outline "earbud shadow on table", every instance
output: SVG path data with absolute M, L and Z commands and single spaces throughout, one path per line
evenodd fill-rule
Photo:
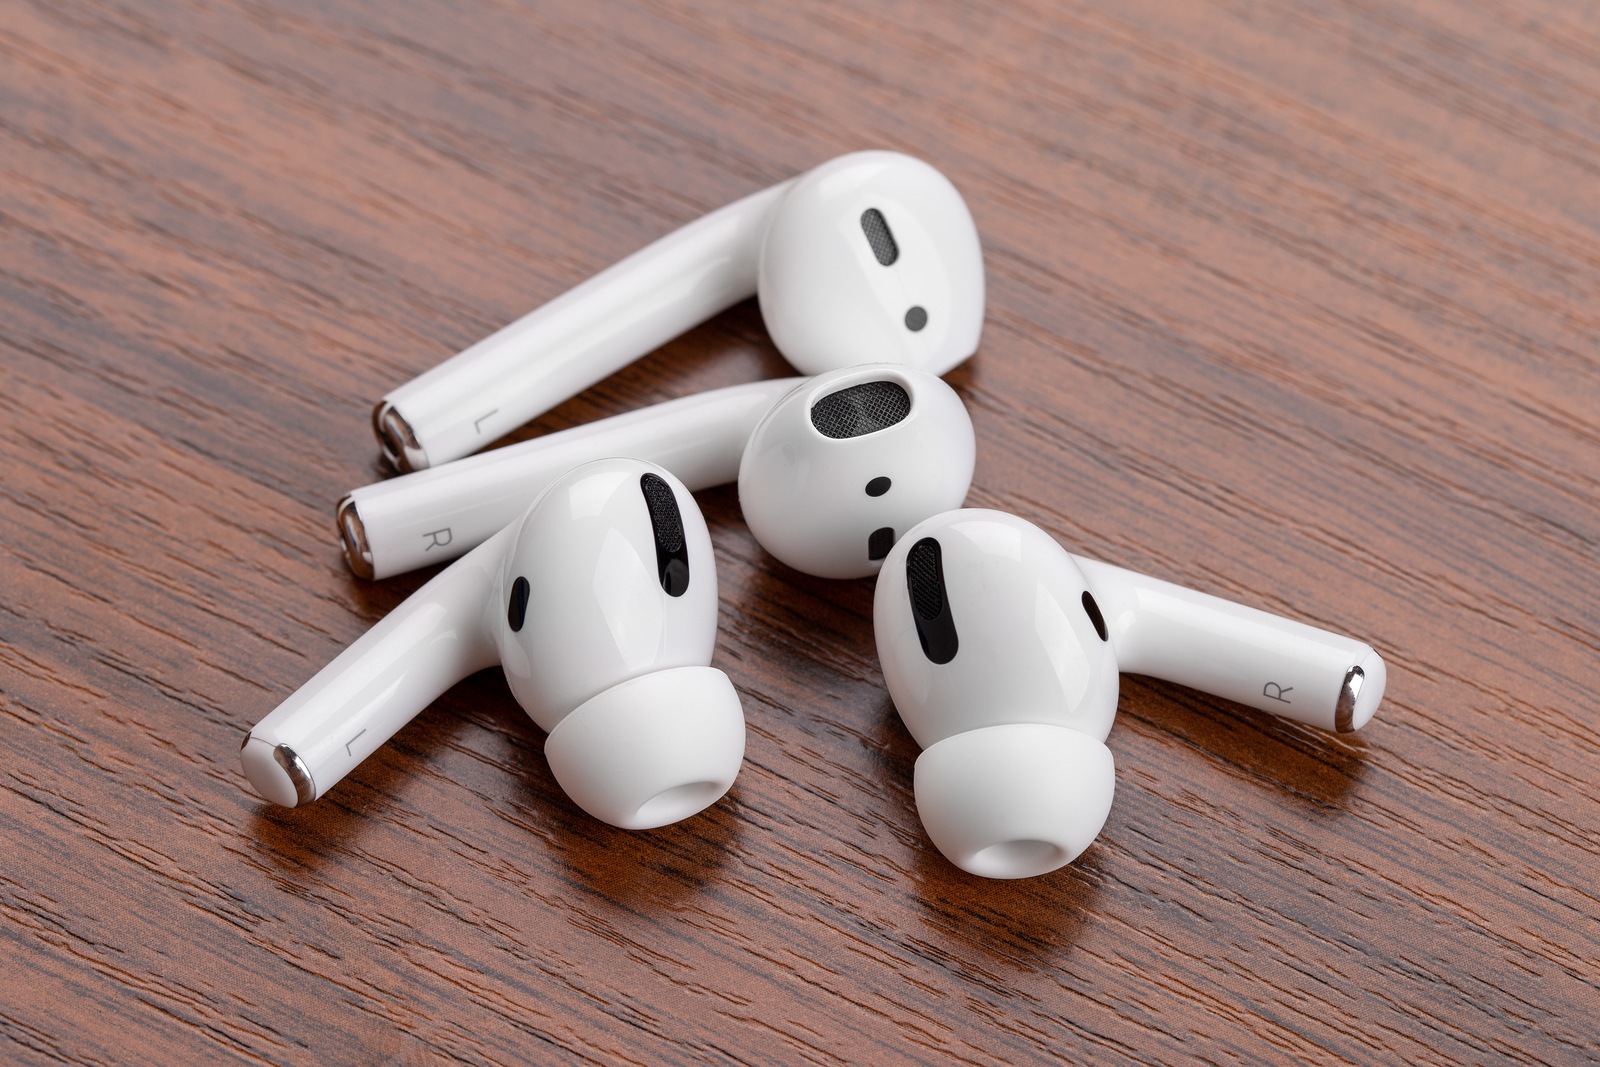
M 674 904 L 726 879 L 740 832 L 737 785 L 715 805 L 681 822 L 645 831 L 622 830 L 588 818 L 570 804 L 559 816 L 549 811 L 547 827 L 556 844 L 551 853 L 573 879 L 614 903 L 634 907 Z
M 1273 789 L 1321 809 L 1338 808 L 1353 793 L 1368 768 L 1368 745 L 1363 733 L 1331 734 L 1178 685 L 1140 676 L 1125 676 L 1118 715 L 1123 731 L 1141 725 L 1194 750 L 1194 756 L 1248 777 L 1260 788 Z
M 614 903 L 631 907 L 675 903 L 721 877 L 740 829 L 737 811 L 739 784 L 710 807 L 680 821 L 647 830 L 629 830 L 612 826 L 586 813 L 565 794 L 543 755 L 547 735 L 530 721 L 497 678 L 493 686 L 503 698 L 484 704 L 474 715 L 476 727 L 518 738 L 518 758 L 495 783 L 479 782 L 480 799 L 490 813 L 507 824 L 512 832 L 526 834 L 530 847 L 544 853 L 531 862 L 568 877 Z
M 503 834 L 526 838 L 526 866 L 560 872 L 620 905 L 672 904 L 720 877 L 739 831 L 736 807 L 738 786 L 710 809 L 679 823 L 640 832 L 613 827 L 584 812 L 564 793 L 543 756 L 547 735 L 528 719 L 497 670 L 486 670 L 461 683 L 405 727 L 382 750 L 315 802 L 292 809 L 261 803 L 244 831 L 263 863 L 277 870 L 293 892 L 308 892 L 366 848 L 367 838 L 386 829 L 404 834 L 412 822 L 455 818 L 431 809 L 442 790 L 461 808 L 487 812 L 504 825 Z
M 347 848 L 356 844 L 376 820 L 387 817 L 386 805 L 414 774 L 403 757 L 395 757 L 416 734 L 431 736 L 454 718 L 448 712 L 434 706 L 423 713 L 396 736 L 393 751 L 365 763 L 359 773 L 316 803 L 295 807 L 281 807 L 256 798 L 241 781 L 240 785 L 257 804 L 246 831 L 246 839 L 257 843 L 257 853 L 271 865 L 285 871 L 293 870 L 296 881 L 315 876 L 338 861 Z M 349 576 L 340 595 L 368 625 L 375 624 L 435 575 L 438 569 L 430 567 L 378 585 Z
M 256 844 L 262 859 L 283 871 L 293 871 L 296 885 L 310 884 L 327 869 L 342 862 L 370 834 L 378 831 L 383 823 L 392 827 L 401 821 L 409 806 L 404 799 L 405 792 L 425 771 L 418 754 L 442 749 L 452 736 L 473 728 L 471 724 L 447 707 L 433 706 L 407 725 L 376 758 L 366 760 L 360 768 L 315 802 L 297 807 L 280 807 L 250 795 L 257 806 L 243 835 Z M 463 686 L 476 689 L 482 682 L 473 678 Z
M 346 573 L 345 587 L 336 595 L 339 601 L 350 604 L 370 629 L 444 569 L 443 565 L 423 568 L 379 582 L 367 581 Z M 342 556 L 339 561 L 340 570 L 345 570 Z
M 1000 880 L 970 875 L 951 864 L 930 844 L 917 852 L 912 870 L 917 899 L 928 923 L 993 959 L 1016 964 L 1048 962 L 1077 943 L 1085 928 L 1097 919 L 1102 882 L 1106 879 L 1094 847 L 1072 864 L 1044 875 L 1029 878 Z
M 852 662 L 870 665 L 876 673 L 872 615 L 873 579 L 821 579 L 785 566 L 768 554 L 751 535 L 742 536 L 736 527 L 714 533 L 728 550 L 745 554 L 749 565 L 735 594 L 725 597 L 725 605 L 744 622 L 752 622 L 761 628 L 760 639 L 772 641 L 785 650 L 812 659 L 835 653 L 845 653 L 849 659 L 836 665 L 848 669 Z
M 873 645 L 873 579 L 844 582 L 819 579 L 757 559 L 737 597 L 761 631 L 748 636 L 751 643 L 765 642 L 769 633 L 782 647 L 781 661 L 797 654 L 815 660 L 828 653 L 828 667 L 847 676 L 869 677 L 879 694 L 875 708 L 853 725 L 866 736 L 870 765 L 862 770 L 877 782 L 874 818 L 884 824 L 869 847 L 880 854 L 882 868 L 909 882 L 907 892 L 920 906 L 930 927 L 950 939 L 949 949 L 964 957 L 978 955 L 995 962 L 1027 966 L 1049 962 L 1075 943 L 1084 924 L 1093 916 L 1101 877 L 1093 849 L 1076 865 L 1039 878 L 1010 880 L 981 878 L 961 871 L 937 851 L 922 827 L 912 794 L 913 772 L 919 750 L 883 689 Z M 808 730 L 802 714 L 792 714 L 777 726 L 787 733 Z M 761 550 L 751 537 L 748 550 L 761 555 Z M 838 650 L 854 650 L 846 659 L 837 658 Z

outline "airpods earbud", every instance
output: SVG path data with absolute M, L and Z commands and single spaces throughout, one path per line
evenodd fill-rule
M 964 500 L 975 468 L 975 441 L 969 415 L 953 389 L 931 373 L 879 364 L 823 374 L 794 389 L 769 410 L 752 433 L 741 458 L 738 479 L 740 508 L 752 533 L 768 553 L 797 570 L 823 578 L 856 578 L 875 573 L 901 533 L 924 519 Z
M 712 804 L 729 790 L 742 759 L 746 729 L 738 696 L 725 674 L 709 666 L 715 640 L 718 601 L 714 559 L 704 520 L 687 489 L 664 468 L 637 460 L 607 459 L 585 465 L 554 481 L 526 514 L 427 583 L 251 730 L 240 752 L 245 775 L 260 796 L 291 807 L 317 799 L 449 687 L 480 669 L 500 663 L 516 700 L 548 735 L 545 752 L 558 783 L 583 810 L 613 825 L 637 830 L 678 821 Z
M 1327 730 L 1359 730 L 1379 707 L 1386 680 L 1384 661 L 1371 647 L 1358 641 L 1103 563 L 1070 555 L 1038 527 L 1003 512 L 971 509 L 938 515 L 910 529 L 885 559 L 873 601 L 876 642 L 890 696 L 922 751 L 915 768 L 915 802 L 929 837 L 948 859 L 970 873 L 1000 879 L 1042 874 L 1072 861 L 1094 840 L 1106 821 L 1114 792 L 1114 762 L 1104 743 L 1116 712 L 1120 671 L 1162 678 Z
M 385 453 L 402 471 L 418 471 L 471 453 L 737 302 L 756 294 L 776 348 L 808 375 L 865 362 L 894 361 L 941 375 L 976 351 L 984 312 L 984 277 L 980 245 L 970 212 L 950 181 L 925 162 L 897 153 L 871 150 L 841 156 L 789 181 L 726 206 L 657 241 L 390 393 L 373 410 L 374 427 Z
M 899 535 L 919 521 L 962 504 L 974 473 L 975 444 L 971 421 L 955 391 L 932 373 L 903 365 L 875 364 L 827 372 L 810 379 L 785 379 L 732 387 L 664 403 L 357 489 L 337 506 L 337 523 L 350 567 L 365 578 L 381 578 L 453 558 L 482 542 L 515 518 L 550 481 L 577 463 L 609 455 L 628 455 L 659 462 L 695 491 L 738 479 L 741 507 L 757 540 L 780 561 L 812 575 L 844 579 L 872 574 Z

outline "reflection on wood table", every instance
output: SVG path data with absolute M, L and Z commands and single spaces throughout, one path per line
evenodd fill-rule
M 0 21 L 0 708 L 6 757 L 0 763 L 0 1059 L 17 1063 L 833 1063 L 1150 1062 L 1561 1063 L 1599 1062 L 1600 602 L 1600 26 L 1588 5 L 1319 2 L 824 6 L 363 3 L 13 3 Z M 330 520 L 342 493 L 383 476 L 367 414 L 382 393 L 684 222 L 840 153 L 888 147 L 932 161 L 963 191 L 984 240 L 989 306 L 979 353 L 947 377 L 970 408 L 979 442 L 971 504 L 1015 512 L 1082 553 L 1370 641 L 1389 661 L 1387 703 L 1360 734 L 1326 735 L 1169 684 L 1125 677 L 1113 732 L 1118 792 L 1102 836 L 1075 864 L 1042 878 L 986 882 L 952 868 L 924 837 L 910 791 L 917 750 L 886 695 L 872 640 L 872 582 L 807 579 L 766 556 L 743 525 L 732 486 L 700 493 L 721 570 L 720 666 L 740 690 L 750 731 L 744 770 L 726 800 L 661 831 L 617 831 L 579 812 L 550 777 L 541 735 L 490 671 L 459 684 L 315 805 L 273 809 L 247 791 L 236 757 L 242 733 L 429 576 L 362 582 L 344 568 Z M 716 386 L 790 373 L 747 301 L 517 431 L 529 437 Z

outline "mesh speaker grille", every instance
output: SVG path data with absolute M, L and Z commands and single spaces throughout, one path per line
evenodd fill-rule
M 878 209 L 870 208 L 863 213 L 860 220 L 861 226 L 876 259 L 883 266 L 892 265 L 898 258 L 899 252 L 897 244 L 882 214 Z
M 959 650 L 959 640 L 944 584 L 941 547 L 936 538 L 926 537 L 914 544 L 906 556 L 907 591 L 913 614 L 913 620 L 923 652 L 930 661 L 936 664 L 947 664 L 953 660 Z
M 683 550 L 685 542 L 681 515 L 672 488 L 657 475 L 647 473 L 641 476 L 641 488 L 647 504 L 659 552 L 675 556 Z
M 913 610 L 921 619 L 930 620 L 938 618 L 944 610 L 944 595 L 939 542 L 932 538 L 924 538 L 916 543 L 908 552 L 906 564 L 907 581 Z
M 669 484 L 657 475 L 646 473 L 641 476 L 640 485 L 649 513 L 655 542 L 658 579 L 664 591 L 671 597 L 681 597 L 688 589 L 690 577 L 685 533 L 681 513 L 675 496 Z
M 911 405 L 908 393 L 899 384 L 889 381 L 869 381 L 828 394 L 814 405 L 809 414 L 814 427 L 825 436 L 836 439 L 852 438 L 872 433 L 902 421 L 909 413 Z

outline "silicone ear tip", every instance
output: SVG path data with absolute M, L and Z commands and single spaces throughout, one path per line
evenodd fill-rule
M 953 864 L 970 873 L 989 878 L 1019 878 L 1044 874 L 1075 860 L 1093 841 L 1106 823 L 1114 792 L 1114 763 L 1109 749 L 1093 736 L 1065 728 L 1038 724 L 1011 724 L 978 729 L 946 738 L 925 750 L 915 764 L 915 794 L 918 810 L 930 839 Z
M 743 761 L 745 724 L 738 694 L 725 674 L 711 667 L 683 667 L 638 676 L 597 694 L 562 719 L 549 734 L 545 750 L 552 772 L 564 791 L 584 810 L 600 820 L 625 829 L 646 829 L 680 821 L 710 806 L 729 790 Z

